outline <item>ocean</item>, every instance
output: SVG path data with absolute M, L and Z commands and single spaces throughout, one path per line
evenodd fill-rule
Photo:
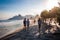
M 13 20 L 11 21 L 7 22 L 9 21 L 5 22 L 0 22 L 0 38 L 10 32 L 17 29 L 17 28 L 22 27 L 23 23 L 23 20 Z

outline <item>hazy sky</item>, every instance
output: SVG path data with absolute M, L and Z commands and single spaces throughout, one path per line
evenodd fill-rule
M 2 19 L 6 19 L 12 17 L 12 16 L 20 14 L 24 16 L 25 15 L 30 15 L 28 14 L 33 15 L 40 14 L 41 11 L 45 9 L 50 9 L 54 6 L 57 6 L 57 0 L 52 0 L 54 1 L 50 0 L 0 0 L 0 21 Z

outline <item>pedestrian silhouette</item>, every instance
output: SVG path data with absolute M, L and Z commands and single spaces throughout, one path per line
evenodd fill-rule
M 34 25 L 36 21 L 34 18 Z
M 30 23 L 29 19 L 27 19 L 27 30 L 29 30 L 29 27 Z
M 38 32 L 40 33 L 41 23 L 41 19 L 39 17 L 38 22 L 38 28 L 39 28 Z
M 23 23 L 25 30 L 26 28 L 26 18 L 25 17 Z

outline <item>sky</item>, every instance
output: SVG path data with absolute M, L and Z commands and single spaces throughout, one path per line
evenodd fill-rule
M 23 15 L 21 16 L 30 15 L 34 15 L 42 13 L 40 12 L 46 9 L 48 10 L 54 7 L 54 6 L 58 6 L 57 2 L 60 0 L 52 0 L 54 1 L 50 0 L 0 0 L 0 20 L 5 19 L 7 19 L 19 14 Z

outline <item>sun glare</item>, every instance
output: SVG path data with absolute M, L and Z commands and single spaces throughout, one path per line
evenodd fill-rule
M 47 3 L 47 10 L 49 10 L 55 6 L 58 6 L 58 0 L 48 0 Z

